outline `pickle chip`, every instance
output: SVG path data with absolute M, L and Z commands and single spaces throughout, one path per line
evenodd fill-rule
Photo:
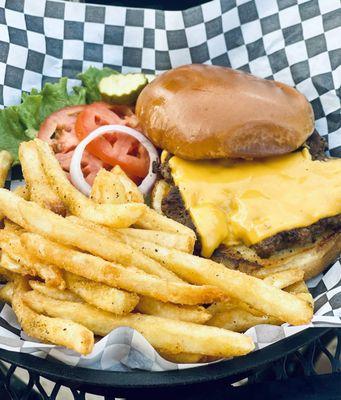
M 107 77 L 102 78 L 99 84 L 99 89 L 101 96 L 103 100 L 110 103 L 127 104 L 133 104 L 144 87 L 148 84 L 148 80 L 145 74 L 139 73 L 132 73 L 128 74 L 114 74 Z

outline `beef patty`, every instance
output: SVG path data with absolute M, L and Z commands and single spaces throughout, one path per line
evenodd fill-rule
M 277 251 L 290 248 L 297 245 L 302 245 L 315 242 L 317 238 L 326 233 L 341 231 L 341 214 L 336 216 L 322 219 L 311 225 L 309 227 L 297 228 L 281 232 L 258 243 L 252 247 L 261 258 L 268 258 Z M 166 216 L 189 227 L 195 231 L 195 227 L 192 221 L 189 213 L 186 209 L 178 187 L 174 185 L 168 161 L 171 156 L 160 166 L 159 171 L 160 175 L 172 186 L 168 194 L 162 201 L 161 209 Z M 315 130 L 313 134 L 309 137 L 305 144 L 314 160 L 323 160 L 327 157 L 324 152 L 326 148 L 326 144 L 323 138 Z M 195 254 L 200 254 L 201 248 L 200 240 L 197 240 L 195 247 Z

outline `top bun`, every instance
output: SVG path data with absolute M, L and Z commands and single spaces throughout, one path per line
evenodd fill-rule
M 249 74 L 223 67 L 193 64 L 176 68 L 162 74 L 145 87 L 138 98 L 136 106 L 136 112 L 145 133 L 155 145 L 185 159 L 242 158 L 249 159 L 289 153 L 300 147 L 312 133 L 314 128 L 314 121 L 312 107 L 304 96 L 293 88 L 282 83 L 258 78 Z

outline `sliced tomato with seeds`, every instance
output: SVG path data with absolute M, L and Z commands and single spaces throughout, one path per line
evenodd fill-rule
M 97 157 L 105 163 L 113 167 L 118 165 L 138 184 L 147 175 L 149 167 L 149 156 L 147 151 L 141 143 L 136 139 L 120 132 L 112 132 L 104 135 L 96 139 L 87 146 L 86 150 L 93 155 Z M 100 102 L 88 106 L 81 112 L 77 116 L 75 128 L 79 141 L 83 139 L 90 133 L 100 126 L 117 124 L 121 125 L 125 125 L 136 128 L 139 126 L 136 118 L 129 107 L 116 106 Z

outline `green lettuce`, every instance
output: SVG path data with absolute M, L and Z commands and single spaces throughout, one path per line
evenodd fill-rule
M 0 150 L 6 150 L 10 152 L 14 160 L 14 164 L 18 163 L 18 149 L 21 142 L 33 139 L 36 136 L 40 126 L 47 116 L 60 109 L 67 106 L 82 104 L 86 102 L 86 87 L 74 87 L 71 93 L 67 93 L 67 78 L 62 78 L 56 83 L 46 83 L 41 91 L 33 89 L 30 94 L 24 93 L 22 97 L 22 101 L 20 105 L 12 106 L 0 111 Z

